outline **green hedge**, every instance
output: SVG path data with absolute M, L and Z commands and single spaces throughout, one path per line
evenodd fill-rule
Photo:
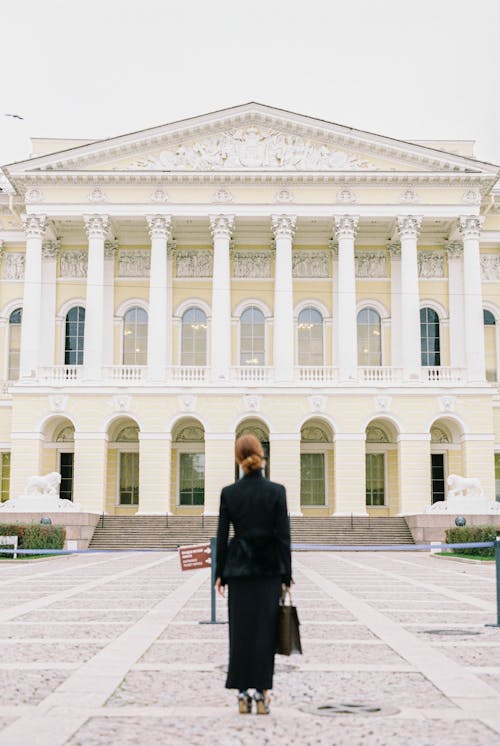
M 18 548 L 31 549 L 63 549 L 66 535 L 66 530 L 64 526 L 46 526 L 34 523 L 32 524 L 0 524 L 0 535 L 5 536 L 12 536 L 17 535 L 18 539 Z
M 452 528 L 446 531 L 446 543 L 452 544 L 457 543 L 495 542 L 496 538 L 497 530 L 496 526 L 465 526 Z M 487 548 L 473 548 L 469 549 L 465 548 L 452 550 L 453 552 L 463 554 L 474 556 L 489 556 L 493 557 L 495 553 L 495 546 Z

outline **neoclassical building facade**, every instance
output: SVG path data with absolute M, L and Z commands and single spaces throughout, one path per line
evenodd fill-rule
M 499 167 L 474 159 L 470 142 L 405 142 L 253 103 L 97 142 L 36 140 L 31 159 L 3 166 L 0 196 L 0 361 L 3 381 L 0 402 L 1 499 L 21 493 L 30 475 L 60 471 L 62 496 L 80 503 L 85 510 L 115 514 L 216 514 L 221 486 L 236 479 L 233 444 L 239 433 L 254 432 L 265 445 L 269 477 L 287 485 L 290 512 L 297 515 L 391 515 L 415 513 L 445 497 L 449 473 L 478 477 L 492 501 L 500 490 L 500 401 L 497 388 L 500 365 L 500 212 Z

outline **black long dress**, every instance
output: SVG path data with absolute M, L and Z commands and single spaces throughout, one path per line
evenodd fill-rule
M 229 587 L 228 600 L 229 624 L 229 664 L 226 687 L 243 690 L 248 688 L 271 689 L 273 680 L 279 596 L 282 582 L 289 585 L 291 581 L 290 533 L 285 488 L 264 478 L 259 471 L 250 473 L 234 484 L 222 489 L 218 528 L 216 576 Z M 235 535 L 228 545 L 229 525 L 234 527 Z

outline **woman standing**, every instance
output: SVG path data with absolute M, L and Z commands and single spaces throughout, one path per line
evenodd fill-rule
M 290 533 L 285 488 L 263 477 L 264 455 L 260 442 L 253 435 L 244 435 L 237 440 L 235 450 L 236 461 L 243 470 L 243 477 L 235 483 L 222 489 L 217 539 L 216 588 L 222 596 L 228 583 L 229 643 L 229 664 L 226 687 L 239 689 L 238 701 L 240 713 L 251 713 L 252 698 L 247 689 L 255 688 L 254 698 L 258 714 L 268 714 L 270 699 L 268 692 L 272 687 L 274 668 L 279 599 L 282 590 L 291 585 L 291 564 Z M 229 524 L 234 526 L 234 536 L 228 545 Z

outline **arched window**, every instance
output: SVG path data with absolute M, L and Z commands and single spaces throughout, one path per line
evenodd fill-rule
M 148 323 L 148 315 L 142 308 L 136 307 L 132 307 L 126 313 L 124 317 L 123 338 L 123 365 L 147 365 L 147 345 Z
M 298 320 L 298 364 L 303 366 L 314 365 L 323 365 L 323 318 L 321 314 L 318 310 L 309 307 L 304 309 L 299 313 Z
M 265 321 L 263 313 L 257 307 L 251 306 L 242 313 L 240 320 L 240 365 L 265 365 Z
M 83 307 L 77 306 L 70 309 L 66 316 L 65 327 L 65 356 L 64 361 L 65 365 L 83 365 L 84 338 L 85 310 Z
M 11 312 L 9 319 L 9 339 L 8 362 L 8 381 L 14 381 L 19 379 L 20 365 L 20 351 L 21 335 L 22 309 L 18 308 Z
M 421 357 L 421 366 L 440 366 L 440 338 L 439 317 L 436 311 L 427 307 L 420 310 Z
M 381 322 L 379 313 L 374 308 L 365 308 L 358 312 L 357 321 L 358 364 L 359 366 L 378 366 L 382 364 L 381 338 Z
M 497 355 L 496 332 L 496 323 L 494 315 L 489 310 L 483 310 L 484 324 L 485 361 L 486 375 L 486 381 L 497 382 Z
M 200 308 L 194 307 L 185 311 L 182 317 L 181 360 L 181 365 L 194 366 L 205 366 L 207 363 L 207 318 L 205 313 Z
M 119 445 L 118 455 L 119 457 L 119 472 L 118 501 L 120 505 L 126 505 L 133 506 L 139 504 L 139 454 L 138 450 L 139 432 L 139 428 L 134 424 L 126 424 L 119 432 L 116 437 L 116 441 Z

